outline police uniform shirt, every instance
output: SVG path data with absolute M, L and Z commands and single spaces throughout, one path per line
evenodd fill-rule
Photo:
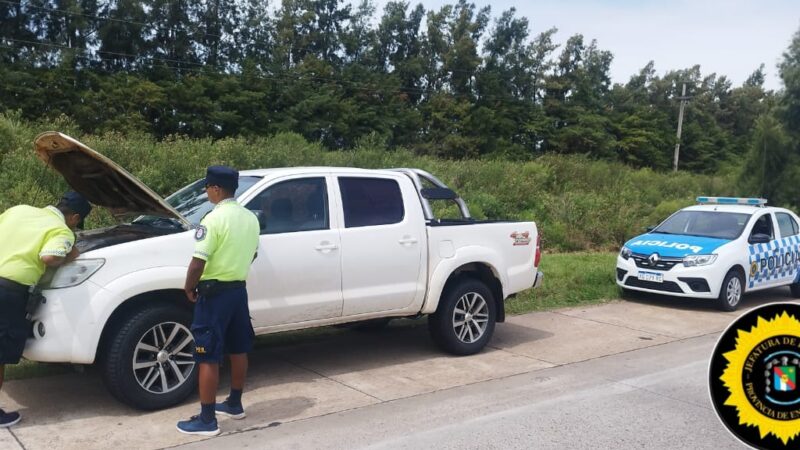
M 250 211 L 231 198 L 219 202 L 212 211 L 203 218 L 195 233 L 196 244 L 193 256 L 207 262 L 200 280 L 237 281 L 242 281 L 246 280 L 249 269 L 258 246 L 260 228 L 257 217 Z
M 66 224 L 63 214 L 55 207 L 51 206 L 40 208 L 24 205 L 20 205 L 10 208 L 0 215 L 0 239 L 4 243 L 0 248 L 0 277 L 28 286 L 36 284 L 45 271 L 45 265 L 41 260 L 41 256 L 49 256 L 65 257 L 71 251 L 75 241 L 75 235 Z

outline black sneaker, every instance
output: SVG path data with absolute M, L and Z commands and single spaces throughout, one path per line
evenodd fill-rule
M 17 412 L 12 412 L 6 413 L 4 410 L 0 409 L 0 428 L 6 428 L 14 425 L 18 423 L 21 419 L 21 415 Z

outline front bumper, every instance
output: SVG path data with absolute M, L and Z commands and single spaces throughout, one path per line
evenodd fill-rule
M 713 299 L 718 297 L 722 281 L 721 276 L 714 269 L 714 265 L 695 267 L 685 267 L 680 262 L 668 270 L 656 270 L 637 267 L 633 258 L 625 259 L 618 255 L 615 278 L 618 286 L 626 289 L 680 297 L 703 298 Z M 663 282 L 659 282 L 639 280 L 638 276 L 640 271 L 652 272 L 662 274 Z
M 46 290 L 42 293 L 46 300 L 39 308 L 32 318 L 33 336 L 27 340 L 23 356 L 29 360 L 43 362 L 62 362 L 88 364 L 93 362 L 97 346 L 97 326 L 96 313 L 92 308 L 92 299 L 104 293 L 104 289 L 88 280 L 72 288 Z

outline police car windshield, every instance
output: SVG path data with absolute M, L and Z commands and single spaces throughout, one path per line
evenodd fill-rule
M 732 240 L 740 236 L 751 215 L 749 214 L 713 211 L 679 211 L 671 216 L 651 232 L 655 233 L 696 236 Z
M 215 206 L 208 199 L 205 188 L 205 179 L 201 179 L 178 191 L 166 198 L 166 202 L 176 209 L 178 212 L 190 222 L 195 225 L 199 224 L 201 220 Z M 164 226 L 169 227 L 171 223 L 175 221 L 154 216 L 142 216 L 133 221 L 135 223 L 156 226 Z M 239 176 L 239 186 L 235 194 L 237 198 L 261 179 L 260 177 L 250 176 Z

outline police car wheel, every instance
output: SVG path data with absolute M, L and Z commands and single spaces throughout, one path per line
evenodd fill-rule
M 136 311 L 117 323 L 115 334 L 109 336 L 102 359 L 103 379 L 111 394 L 119 400 L 135 408 L 146 410 L 162 409 L 179 403 L 187 398 L 194 390 L 198 373 L 192 354 L 194 341 L 189 329 L 192 317 L 191 311 L 172 305 L 163 305 Z
M 717 306 L 720 310 L 727 311 L 732 311 L 736 310 L 741 301 L 744 291 L 743 277 L 737 270 L 730 270 L 723 281 L 717 301 Z
M 436 312 L 428 318 L 429 330 L 433 339 L 439 347 L 448 352 L 457 355 L 467 355 L 474 354 L 482 350 L 491 338 L 495 327 L 497 313 L 495 300 L 491 291 L 483 282 L 470 278 L 461 278 L 452 288 L 448 288 L 441 298 Z

